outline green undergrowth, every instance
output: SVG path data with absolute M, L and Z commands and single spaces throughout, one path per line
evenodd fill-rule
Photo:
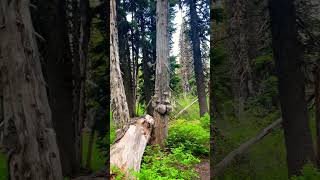
M 94 142 L 92 153 L 91 165 L 92 171 L 98 171 L 105 167 L 106 159 L 106 158 L 103 154 L 99 149 L 97 143 L 97 135 L 94 139 L 95 144 Z M 89 133 L 84 133 L 83 136 L 83 160 L 82 162 L 86 163 L 86 161 L 88 153 L 89 137 Z
M 141 180 L 164 180 L 185 179 L 194 179 L 198 177 L 198 175 L 195 171 L 194 166 L 195 164 L 200 162 L 200 160 L 185 149 L 185 148 L 182 144 L 181 146 L 167 150 L 162 149 L 158 146 L 153 147 L 149 146 L 146 149 L 144 154 L 140 172 L 134 174 Z
M 311 164 L 309 163 L 307 164 L 303 167 L 303 168 L 302 172 L 300 176 L 295 176 L 290 179 L 292 180 L 319 180 L 320 178 L 320 171 Z

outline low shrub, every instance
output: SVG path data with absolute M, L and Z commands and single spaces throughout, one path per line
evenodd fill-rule
M 310 163 L 307 164 L 303 167 L 302 174 L 301 176 L 294 176 L 290 179 L 293 180 L 319 180 L 320 178 L 320 171 L 316 168 Z
M 210 132 L 202 127 L 201 123 L 197 121 L 175 120 L 177 121 L 175 121 L 171 122 L 169 129 L 169 133 L 167 140 L 167 146 L 173 148 L 177 148 L 183 145 L 187 151 L 188 151 L 194 155 L 200 156 L 203 155 L 208 155 L 209 153 L 210 141 Z M 205 126 L 207 126 L 205 122 Z
M 176 148 L 172 148 L 169 152 L 165 151 L 158 146 L 152 147 L 147 147 L 143 158 L 143 162 L 141 167 L 141 171 L 139 173 L 135 173 L 135 176 L 142 180 L 158 180 L 189 179 L 194 179 L 198 177 L 198 175 L 193 166 L 201 161 L 190 153 L 186 152 L 184 147 L 182 146 Z

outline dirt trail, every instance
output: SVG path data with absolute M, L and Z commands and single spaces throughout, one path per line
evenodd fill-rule
M 210 180 L 210 163 L 208 159 L 202 159 L 200 163 L 195 166 L 196 172 L 200 173 L 199 174 L 199 180 Z

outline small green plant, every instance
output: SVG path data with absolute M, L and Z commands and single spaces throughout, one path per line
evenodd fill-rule
M 200 162 L 200 160 L 191 154 L 186 152 L 183 146 L 176 148 L 172 148 L 170 152 L 165 151 L 158 146 L 152 147 L 147 147 L 145 153 L 142 164 L 140 173 L 135 173 L 135 176 L 141 180 L 158 180 L 189 179 L 194 179 L 198 177 L 198 175 L 195 171 L 194 166 L 195 164 Z
M 320 178 L 320 171 L 310 163 L 309 163 L 305 165 L 302 170 L 302 175 L 300 176 L 294 176 L 290 179 L 293 180 L 319 180 Z
M 115 180 L 121 180 L 125 178 L 125 173 L 122 172 L 119 168 L 115 166 L 111 166 L 111 173 L 110 173 L 113 177 L 114 175 Z
M 208 131 L 210 131 L 210 117 L 208 113 L 207 113 L 202 117 L 200 119 L 200 123 L 203 128 Z

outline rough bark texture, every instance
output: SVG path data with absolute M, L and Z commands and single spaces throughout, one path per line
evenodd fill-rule
M 140 171 L 140 167 L 143 154 L 146 146 L 150 138 L 151 133 L 154 122 L 153 117 L 147 115 L 138 119 L 134 122 L 130 126 L 123 137 L 119 140 L 113 144 L 110 150 L 110 163 L 111 167 L 114 166 L 118 167 L 122 172 L 129 173 L 129 170 L 132 169 L 137 172 Z
M 179 59 L 181 66 L 180 72 L 181 78 L 182 87 L 184 95 L 184 98 L 190 92 L 191 88 L 189 82 L 193 76 L 193 69 L 194 69 L 193 65 L 192 52 L 191 43 L 187 33 L 188 33 L 187 29 L 187 25 L 185 21 L 184 20 L 181 26 L 182 27 L 180 33 L 179 45 L 180 53 L 180 59 Z
M 168 118 L 169 120 L 168 112 L 172 111 L 172 107 L 170 103 L 170 99 L 171 93 L 169 87 L 169 81 L 170 83 L 169 74 L 169 64 L 168 60 L 169 56 L 168 27 L 168 0 L 164 0 L 160 1 L 157 1 L 156 11 L 157 17 L 156 45 L 157 49 L 156 69 L 155 86 L 155 93 L 154 98 L 152 104 L 154 108 L 154 112 L 153 115 L 155 122 L 153 133 L 151 141 L 152 144 L 162 144 L 164 140 L 168 134 Z
M 191 38 L 193 53 L 194 69 L 196 81 L 198 99 L 200 111 L 200 116 L 202 116 L 206 113 L 208 112 L 208 108 L 206 98 L 205 85 L 205 81 L 204 70 L 201 58 L 200 41 L 198 25 L 199 18 L 196 9 L 196 0 L 189 0 L 190 14 L 191 37 Z
M 63 172 L 64 176 L 71 176 L 75 170 L 73 166 L 77 164 L 75 156 L 74 135 L 74 128 L 72 118 L 73 103 L 72 102 L 73 98 L 72 93 L 73 90 L 72 85 L 72 62 L 67 32 L 66 9 L 64 0 L 55 0 L 50 2 L 42 1 L 35 2 L 38 10 L 34 12 L 34 18 L 39 32 L 46 41 L 40 42 L 40 51 L 45 63 L 45 71 L 48 88 L 48 93 L 50 105 L 52 112 L 52 119 L 57 136 Z M 68 131 L 64 130 L 68 128 Z
M 3 89 L 3 104 L 5 132 L 5 145 L 9 155 L 8 160 L 9 171 L 11 180 L 31 179 L 34 180 L 59 180 L 63 179 L 57 142 L 51 119 L 51 111 L 48 102 L 44 79 L 42 73 L 37 44 L 35 38 L 34 31 L 29 10 L 30 2 L 27 0 L 13 0 L 9 1 L 0 1 L 0 35 L 1 39 L 0 44 L 0 85 Z
M 125 129 L 128 124 L 130 120 L 129 112 L 126 98 L 125 93 L 120 67 L 119 60 L 118 39 L 118 35 L 116 25 L 116 7 L 115 0 L 111 0 L 110 3 L 111 12 L 110 15 L 110 50 L 111 60 L 110 64 L 111 74 L 110 80 L 111 94 L 111 107 L 113 119 L 114 124 L 116 129 Z
M 305 98 L 305 82 L 304 75 L 301 69 L 302 55 L 302 50 L 297 38 L 298 34 L 296 24 L 296 13 L 293 1 L 289 0 L 270 0 L 269 4 L 271 20 L 272 38 L 274 56 L 276 63 L 276 67 L 278 75 L 279 83 L 278 82 L 283 124 L 286 148 L 287 152 L 287 160 L 289 176 L 302 173 L 300 171 L 305 164 L 309 161 L 313 161 L 314 159 L 313 145 L 309 127 L 307 105 Z
M 246 24 L 247 26 L 246 20 L 247 2 L 244 0 L 228 0 L 225 6 L 228 13 L 227 32 L 230 37 L 228 44 L 231 64 L 232 66 L 232 86 L 234 98 L 234 108 L 236 116 L 240 116 L 244 110 L 245 101 L 251 93 L 252 89 L 252 83 L 251 70 L 248 53 L 248 46 Z

